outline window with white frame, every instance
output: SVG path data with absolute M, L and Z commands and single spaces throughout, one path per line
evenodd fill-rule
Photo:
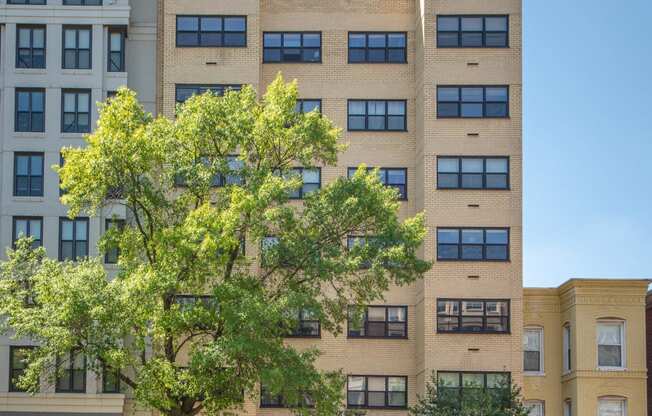
M 626 400 L 621 398 L 600 398 L 598 405 L 598 416 L 626 416 Z
M 544 416 L 544 402 L 540 401 L 527 401 L 523 404 L 529 409 L 529 413 L 528 416 Z
M 569 323 L 563 327 L 563 373 L 570 372 L 572 367 L 571 358 L 571 329 Z
M 543 373 L 544 369 L 543 362 L 543 328 L 538 328 L 526 328 L 524 332 L 524 371 L 527 373 Z
M 599 368 L 625 368 L 624 340 L 624 322 L 616 321 L 600 321 L 597 325 L 597 335 L 598 365 Z
M 565 400 L 563 408 L 563 416 L 572 416 L 572 403 L 570 399 L 566 399 L 568 400 Z

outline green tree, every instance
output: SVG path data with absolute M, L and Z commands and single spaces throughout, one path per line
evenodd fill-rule
M 522 400 L 520 387 L 512 383 L 507 383 L 489 389 L 474 385 L 466 385 L 462 388 L 450 386 L 439 382 L 434 373 L 431 380 L 426 386 L 426 391 L 424 395 L 419 397 L 416 405 L 410 409 L 411 415 L 416 416 L 529 416 L 529 409 Z
M 86 138 L 87 147 L 64 149 L 65 166 L 58 168 L 70 217 L 110 212 L 116 207 L 125 206 L 127 225 L 107 232 L 100 241 L 100 252 L 119 249 L 118 275 L 108 276 L 99 256 L 75 263 L 50 260 L 42 249 L 30 250 L 28 242 L 19 242 L 2 265 L 0 283 L 0 311 L 15 337 L 31 338 L 41 345 L 28 358 L 28 368 L 19 383 L 33 391 L 44 373 L 53 382 L 57 373 L 56 359 L 74 350 L 86 356 L 89 370 L 116 375 L 140 403 L 171 416 L 191 416 L 203 411 L 211 414 L 240 405 L 244 394 L 257 396 L 260 381 L 271 394 L 280 394 L 300 412 L 307 412 L 303 398 L 308 393 L 318 414 L 336 414 L 342 410 L 343 374 L 316 370 L 317 349 L 297 350 L 283 342 L 288 329 L 297 325 L 297 311 L 308 309 L 319 318 L 323 329 L 341 334 L 348 305 L 362 305 L 379 300 L 390 285 L 406 285 L 421 277 L 431 265 L 416 256 L 426 232 L 422 215 L 399 221 L 397 191 L 382 185 L 375 174 L 361 169 L 351 178 L 339 178 L 305 197 L 302 204 L 288 199 L 303 184 L 291 167 L 334 166 L 343 146 L 337 143 L 341 132 L 330 120 L 316 112 L 296 113 L 297 83 L 286 84 L 279 75 L 259 101 L 251 86 L 218 97 L 209 93 L 191 98 L 177 109 L 177 118 L 154 117 L 144 111 L 133 92 L 122 88 L 116 97 L 101 106 L 97 130 Z M 371 236 L 368 243 L 347 250 L 346 240 L 348 235 Z M 257 248 L 264 246 L 264 265 Z M 180 295 L 210 295 L 195 298 Z

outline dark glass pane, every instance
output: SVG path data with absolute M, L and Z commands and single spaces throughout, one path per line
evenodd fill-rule
M 238 31 L 242 32 L 246 30 L 246 23 L 245 18 L 241 17 L 225 17 L 224 20 L 224 31 L 231 31 L 235 32 Z
M 459 329 L 459 322 L 457 317 L 446 317 L 442 316 L 437 318 L 438 326 L 438 331 L 455 331 Z
M 390 34 L 392 33 L 388 34 L 388 42 L 387 46 L 391 48 L 404 48 L 406 45 L 406 35 L 404 34 Z
M 281 34 L 271 33 L 268 33 L 264 34 L 264 47 L 281 47 Z
M 319 62 L 321 58 L 320 53 L 320 49 L 315 49 L 312 48 L 308 49 L 303 49 L 303 51 L 302 58 L 304 62 Z
M 506 260 L 508 256 L 507 250 L 507 246 L 486 246 L 486 258 L 490 260 Z
M 78 260 L 84 257 L 88 257 L 88 246 L 86 242 L 82 242 L 78 241 L 76 243 L 76 248 L 75 255 Z
M 437 18 L 437 31 L 459 31 L 459 17 L 451 17 L 441 16 Z
M 439 32 L 437 35 L 437 42 L 439 47 L 454 47 L 458 46 L 459 42 L 458 32 Z
M 604 367 L 622 367 L 621 352 L 621 346 L 617 345 L 598 345 L 599 366 Z
M 507 189 L 507 174 L 486 174 L 486 184 L 487 188 L 503 189 Z
M 462 245 L 462 258 L 468 260 L 480 260 L 483 256 L 482 252 L 483 247 L 480 245 Z
M 488 87 L 485 89 L 486 99 L 487 102 L 508 102 L 508 93 L 507 88 L 503 87 Z
M 483 17 L 461 17 L 461 31 L 483 31 Z
M 74 391 L 84 391 L 85 383 L 85 378 L 86 374 L 85 370 L 74 370 L 73 375 L 73 385 L 72 387 Z
M 456 174 L 438 174 L 437 181 L 437 186 L 441 188 L 456 188 L 459 186 L 458 183 L 458 175 Z
M 246 33 L 224 33 L 223 42 L 223 46 L 246 46 Z
M 30 131 L 30 121 L 29 114 L 27 113 L 18 113 L 18 117 L 17 122 L 16 131 L 21 132 L 25 132 Z
M 484 96 L 484 89 L 480 87 L 467 87 L 461 89 L 461 100 L 465 102 L 474 102 L 479 103 L 483 102 Z
M 220 33 L 201 33 L 200 36 L 200 42 L 202 46 L 221 46 L 222 44 L 222 34 Z
M 386 58 L 385 49 L 368 49 L 368 61 L 371 62 L 385 62 Z
M 199 40 L 198 39 L 198 34 L 196 33 L 177 33 L 177 44 L 181 46 L 194 46 L 198 45 Z
M 300 62 L 301 60 L 301 50 L 299 49 L 283 49 L 283 53 L 282 60 L 285 62 Z
M 386 46 L 386 38 L 385 34 L 369 34 L 368 37 L 368 47 L 373 48 L 385 48 Z
M 406 393 L 404 392 L 388 392 L 388 405 L 391 406 L 402 407 L 406 406 Z
M 320 35 L 318 34 L 304 34 L 303 37 L 303 47 L 318 48 L 320 48 L 321 44 Z
M 348 125 L 350 130 L 364 130 L 365 128 L 365 117 L 363 116 L 349 116 L 348 119 Z
M 491 229 L 486 231 L 486 240 L 487 244 L 508 244 L 508 231 L 503 229 Z
M 437 233 L 437 240 L 439 244 L 455 244 L 459 243 L 459 231 L 456 229 L 440 229 Z
M 462 187 L 469 189 L 481 189 L 483 186 L 483 176 L 480 174 L 462 174 Z
M 21 176 L 15 178 L 15 195 L 18 196 L 28 196 L 29 194 L 29 181 L 27 177 Z
M 485 46 L 490 47 L 507 47 L 507 33 L 485 33 Z
M 202 17 L 201 22 L 201 31 L 222 31 L 222 19 L 218 17 Z M 195 29 L 189 29 L 192 30 L 197 30 Z
M 462 230 L 462 243 L 469 244 L 484 244 L 484 239 L 483 230 L 468 229 L 466 230 Z
M 363 49 L 349 49 L 349 62 L 364 62 L 365 60 L 365 50 Z
M 465 332 L 481 332 L 483 329 L 483 317 L 472 317 L 462 316 L 462 326 L 461 330 Z
M 541 370 L 540 367 L 540 356 L 538 351 L 524 351 L 524 371 L 533 371 L 537 372 Z
M 405 323 L 388 323 L 387 336 L 394 337 L 403 337 L 407 335 L 406 332 L 406 328 Z
M 483 105 L 480 103 L 461 103 L 461 113 L 462 117 L 475 118 L 479 118 L 483 116 Z
M 78 58 L 79 64 L 78 68 L 81 69 L 89 69 L 91 68 L 90 59 L 90 50 L 82 50 L 78 51 Z
M 382 392 L 369 392 L 368 395 L 368 406 L 371 407 L 384 407 L 385 405 L 385 393 L 384 391 Z
M 30 194 L 32 196 L 43 196 L 43 180 L 42 176 L 38 176 L 40 177 L 32 177 L 30 183 L 31 181 Z
M 486 117 L 507 117 L 507 103 L 486 103 Z
M 281 58 L 281 53 L 280 49 L 264 49 L 264 61 L 267 62 L 280 62 Z
M 404 130 L 405 128 L 405 117 L 403 116 L 388 116 L 388 129 L 391 130 Z
M 485 31 L 507 31 L 507 18 L 503 16 L 499 16 L 495 17 L 485 17 Z
M 508 319 L 510 318 L 504 317 L 489 317 L 485 319 L 487 319 L 486 328 L 489 331 L 504 332 L 508 332 Z
M 459 101 L 460 97 L 460 92 L 459 88 L 442 87 L 437 89 L 437 100 L 440 102 L 455 102 Z
M 385 116 L 369 116 L 368 119 L 368 129 L 371 130 L 384 130 L 385 128 Z
M 471 33 L 463 32 L 461 35 L 461 45 L 467 47 L 481 47 L 483 40 L 483 33 Z
M 70 241 L 62 241 L 61 244 L 61 258 L 65 260 L 66 259 L 72 259 L 73 257 L 73 243 Z
M 459 259 L 458 245 L 452 245 L 438 244 L 438 259 Z
M 405 50 L 406 49 L 390 49 L 388 50 L 388 54 L 387 61 L 389 62 L 398 63 L 402 63 L 406 61 Z
M 363 392 L 353 391 L 349 391 L 347 395 L 347 401 L 348 405 L 355 406 L 364 406 L 365 393 Z
M 437 111 L 438 117 L 459 117 L 459 108 L 457 103 L 445 103 L 439 102 L 437 105 Z
M 366 35 L 364 34 L 349 34 L 349 48 L 364 48 L 366 45 Z

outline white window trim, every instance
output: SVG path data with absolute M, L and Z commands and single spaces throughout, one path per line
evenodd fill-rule
M 605 401 L 618 401 L 621 403 L 623 412 L 622 414 L 623 416 L 627 416 L 628 410 L 628 406 L 627 399 L 622 397 L 616 396 L 605 396 L 603 397 L 599 397 L 598 400 L 598 405 L 596 411 L 597 416 L 601 416 L 600 413 L 600 402 Z
M 524 331 L 538 331 L 540 339 L 540 352 L 539 363 L 540 371 L 524 371 L 524 376 L 545 376 L 544 341 L 544 328 L 541 326 L 530 326 L 524 328 Z
M 541 408 L 541 416 L 545 416 L 545 402 L 542 400 L 526 400 L 524 403 L 525 406 L 535 406 L 539 405 Z
M 563 407 L 562 412 L 563 412 L 563 416 L 572 416 L 572 402 L 570 399 L 566 399 L 563 403 Z
M 596 323 L 596 363 L 598 371 L 623 371 L 627 370 L 627 364 L 626 357 L 627 359 L 626 348 L 627 345 L 626 340 L 626 323 L 624 320 L 614 319 L 599 319 Z M 620 325 L 621 337 L 621 366 L 599 366 L 598 331 L 597 329 L 599 324 L 615 324 Z

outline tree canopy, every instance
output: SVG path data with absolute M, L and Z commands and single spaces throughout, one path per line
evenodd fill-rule
M 261 382 L 273 394 L 282 394 L 288 405 L 303 413 L 309 404 L 319 414 L 336 414 L 342 410 L 343 378 L 341 372 L 316 369 L 317 349 L 298 350 L 283 339 L 298 322 L 297 311 L 309 310 L 327 331 L 341 333 L 349 305 L 363 305 L 379 301 L 390 285 L 406 285 L 423 276 L 431 265 L 416 255 L 426 232 L 422 215 L 400 220 L 398 192 L 380 183 L 377 174 L 361 167 L 352 178 L 338 177 L 296 202 L 290 198 L 303 184 L 292 168 L 336 167 L 341 131 L 326 117 L 315 111 L 305 114 L 295 111 L 297 82 L 285 83 L 280 74 L 260 99 L 249 85 L 220 97 L 209 92 L 192 98 L 178 107 L 175 120 L 146 113 L 131 90 L 124 89 L 101 106 L 97 129 L 86 138 L 86 147 L 64 149 L 64 166 L 57 167 L 70 217 L 85 215 L 111 216 L 122 209 L 126 213 L 124 226 L 110 229 L 99 240 L 100 253 L 119 249 L 117 272 L 108 274 L 100 255 L 76 262 L 50 260 L 42 248 L 32 249 L 28 241 L 19 241 L 0 268 L 0 313 L 6 316 L 4 329 L 17 338 L 29 338 L 40 346 L 28 356 L 28 368 L 19 383 L 36 392 L 40 377 L 46 374 L 52 383 L 62 370 L 55 363 L 71 351 L 87 356 L 87 368 L 99 373 L 115 374 L 141 404 L 171 416 L 193 415 L 203 411 L 214 413 L 241 405 L 244 395 L 258 396 Z M 367 236 L 366 243 L 347 247 L 347 236 Z

